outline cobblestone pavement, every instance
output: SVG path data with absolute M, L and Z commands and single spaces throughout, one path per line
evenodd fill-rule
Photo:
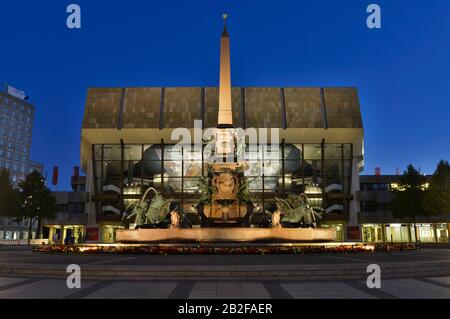
M 240 282 L 203 281 L 199 282 L 155 282 L 99 281 L 82 281 L 81 289 L 68 289 L 65 280 L 57 279 L 43 279 L 35 278 L 31 279 L 0 277 L 0 299 L 124 299 L 343 299 L 414 299 L 418 298 L 443 299 L 450 299 L 450 277 L 446 277 L 415 279 L 390 279 L 382 280 L 382 289 L 368 289 L 364 282 L 357 281 L 285 282 L 260 282 L 256 281 Z

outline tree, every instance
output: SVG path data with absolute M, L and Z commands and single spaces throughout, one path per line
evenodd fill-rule
M 445 215 L 450 214 L 450 164 L 446 161 L 442 160 L 438 163 L 437 168 L 432 177 L 425 195 L 423 202 L 423 206 L 428 215 Z
M 408 219 L 413 222 L 414 226 L 416 243 L 418 241 L 418 237 L 416 223 L 417 216 L 425 214 L 422 204 L 425 192 L 424 185 L 426 182 L 426 177 L 420 174 L 418 170 L 414 168 L 414 166 L 410 164 L 405 172 L 400 178 L 400 182 L 398 187 L 394 192 L 395 196 L 390 205 L 390 209 L 395 217 L 402 219 Z
M 51 219 L 55 217 L 56 209 L 56 199 L 53 195 L 48 187 L 46 187 L 44 177 L 39 172 L 35 171 L 26 176 L 25 180 L 19 183 L 19 190 L 18 190 L 20 205 L 20 217 L 30 218 L 29 235 L 29 240 L 31 237 L 31 232 L 33 219 L 37 219 L 38 223 L 37 238 L 40 235 L 41 219 Z
M 0 170 L 0 217 L 13 217 L 17 216 L 19 209 L 19 204 L 17 194 L 15 191 L 11 182 L 9 170 L 2 168 Z

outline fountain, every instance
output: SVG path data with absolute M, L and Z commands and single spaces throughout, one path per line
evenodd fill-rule
M 250 242 L 328 242 L 336 240 L 336 231 L 331 228 L 325 229 L 317 228 L 317 220 L 322 218 L 323 210 L 312 207 L 306 194 L 297 194 L 282 198 L 276 198 L 276 208 L 272 211 L 266 211 L 265 205 L 256 205 L 252 202 L 249 187 L 250 181 L 246 173 L 249 167 L 245 157 L 246 142 L 241 129 L 236 129 L 233 124 L 229 38 L 225 22 L 221 40 L 220 77 L 218 117 L 218 124 L 209 141 L 202 142 L 210 152 L 203 161 L 207 168 L 207 174 L 201 180 L 198 186 L 201 196 L 195 208 L 201 222 L 201 227 L 191 227 L 184 216 L 183 207 L 176 206 L 172 199 L 166 199 L 154 189 L 147 190 L 140 201 L 130 206 L 124 213 L 124 222 L 134 218 L 131 229 L 118 230 L 116 236 L 118 242 L 122 243 L 205 242 L 223 243 Z M 153 198 L 149 199 L 147 195 L 154 193 Z M 132 209 L 130 215 L 128 209 Z

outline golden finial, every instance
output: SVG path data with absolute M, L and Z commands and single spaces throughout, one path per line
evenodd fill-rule
M 222 15 L 224 22 L 224 27 L 226 27 L 226 23 L 228 16 L 229 15 L 225 13 Z

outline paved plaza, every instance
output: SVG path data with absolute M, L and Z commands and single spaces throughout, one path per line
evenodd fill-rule
M 253 255 L 167 255 L 163 256 L 157 255 L 110 255 L 88 254 L 83 255 L 71 254 L 56 254 L 34 253 L 27 247 L 0 247 L 0 264 L 24 264 L 39 265 L 43 264 L 64 265 L 72 264 L 87 265 L 130 266 L 206 266 L 259 266 L 263 265 L 274 266 L 298 265 L 355 264 L 366 264 L 432 262 L 450 262 L 450 249 L 423 249 L 407 251 L 393 252 L 361 253 L 311 254 Z
M 36 276 L 29 278 L 19 276 L 0 274 L 0 299 L 157 299 L 343 299 L 414 299 L 419 298 L 450 299 L 450 277 L 430 274 L 428 276 L 409 278 L 407 273 L 403 278 L 381 278 L 381 289 L 369 289 L 364 280 L 232 280 L 210 280 L 206 278 L 199 280 L 137 280 L 132 281 L 121 278 L 102 280 L 82 280 L 81 289 L 68 289 L 64 278 L 51 278 L 44 276 Z M 345 267 L 353 265 L 377 263 L 384 264 L 427 262 L 432 263 L 444 263 L 450 261 L 450 249 L 429 249 L 392 253 L 354 254 L 296 255 L 246 256 L 128 256 L 110 255 L 106 256 L 92 255 L 52 255 L 32 253 L 29 249 L 19 248 L 1 248 L 0 253 L 0 266 L 19 264 L 40 266 L 45 265 L 61 266 L 71 264 L 78 264 L 82 267 L 93 266 L 136 267 L 159 266 L 160 268 L 176 266 L 185 268 L 188 272 L 190 267 L 244 267 L 272 266 L 274 270 L 287 266 L 335 265 Z
M 259 282 L 255 281 L 239 282 L 204 281 L 198 282 L 148 282 L 112 281 L 83 281 L 81 289 L 68 289 L 65 280 L 33 278 L 32 279 L 0 277 L 0 299 L 156 299 L 400 299 L 421 298 L 430 299 L 450 299 L 450 277 L 383 280 L 381 289 L 368 289 L 363 281 L 348 281 L 344 282 L 330 281 L 313 282 L 309 281 L 293 282 Z

